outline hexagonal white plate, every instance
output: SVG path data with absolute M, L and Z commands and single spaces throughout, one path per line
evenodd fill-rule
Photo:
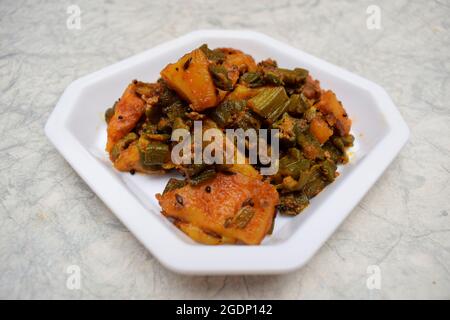
M 46 134 L 58 150 L 92 189 L 128 228 L 163 265 L 177 272 L 189 274 L 257 274 L 286 272 L 299 268 L 308 261 L 353 209 L 394 158 L 408 139 L 409 131 L 401 116 L 386 92 L 376 84 L 260 33 L 245 31 L 206 30 L 194 32 L 156 47 L 77 80 L 68 86 L 56 106 L 45 127 Z M 257 61 L 270 57 L 276 59 L 280 66 L 289 68 L 298 66 L 309 69 L 312 75 L 321 81 L 322 87 L 332 89 L 343 102 L 353 122 L 353 133 L 356 139 L 353 155 L 349 164 L 340 168 L 340 177 L 311 201 L 311 205 L 300 215 L 295 217 L 277 217 L 273 235 L 266 238 L 260 246 L 227 245 L 221 246 L 208 246 L 196 244 L 176 228 L 162 215 L 154 195 L 162 191 L 168 178 L 120 173 L 113 169 L 104 150 L 106 138 L 106 128 L 103 118 L 104 111 L 119 97 L 128 83 L 133 79 L 154 82 L 159 76 L 159 72 L 167 63 L 176 61 L 180 56 L 202 44 L 207 42 L 210 47 L 234 47 L 253 55 Z

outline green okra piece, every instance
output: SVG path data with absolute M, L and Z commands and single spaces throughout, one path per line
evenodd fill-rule
M 259 87 L 263 85 L 264 85 L 264 81 L 263 76 L 260 72 L 247 72 L 241 76 L 240 81 L 240 82 L 246 84 L 249 88 Z
M 115 109 L 117 102 L 115 102 L 113 106 L 109 108 L 105 111 L 105 115 L 104 115 L 106 123 L 108 124 L 113 116 L 114 116 L 115 110 Z
M 241 113 L 236 120 L 233 126 L 233 127 L 237 128 L 241 128 L 244 130 L 251 128 L 255 129 L 259 129 L 261 126 L 261 121 L 255 117 L 255 116 L 250 110 L 246 110 L 246 111 Z
M 328 182 L 333 182 L 335 179 L 337 167 L 335 163 L 331 160 L 327 159 L 321 163 L 321 170 L 322 174 Z
M 174 121 L 176 118 L 181 117 L 179 118 L 184 118 L 189 108 L 180 101 L 178 100 L 173 103 L 167 106 L 162 108 L 163 113 L 167 115 L 167 116 L 170 121 Z
M 185 180 L 181 180 L 173 178 L 170 178 L 164 189 L 163 194 L 164 194 L 170 191 L 178 189 L 184 187 L 187 183 L 187 181 Z
M 208 48 L 207 44 L 204 44 L 199 47 L 199 48 L 206 56 L 208 59 L 209 60 L 216 62 L 220 62 L 224 60 L 225 60 L 225 54 L 221 51 L 217 49 L 212 50 Z
M 286 85 L 285 84 L 282 79 L 282 77 L 278 74 L 274 72 L 270 71 L 269 71 L 264 74 L 264 83 L 268 85 L 282 86 Z
M 290 176 L 295 179 L 298 179 L 301 173 L 309 169 L 310 165 L 310 161 L 303 157 L 299 149 L 294 148 L 290 148 L 288 154 L 282 157 L 279 161 L 279 174 L 286 176 Z
M 153 105 L 147 105 L 145 109 L 145 115 L 149 123 L 153 124 L 157 124 L 159 121 L 162 115 L 162 108 L 157 104 Z
M 197 175 L 189 179 L 189 184 L 195 186 L 207 181 L 213 179 L 217 174 L 214 168 L 212 168 L 203 171 Z
M 295 190 L 302 190 L 310 183 L 318 179 L 321 179 L 322 174 L 321 170 L 321 166 L 317 164 L 315 164 L 308 170 L 301 173 L 299 178 L 297 182 L 297 187 L 296 185 Z
M 310 122 L 313 118 L 315 118 L 317 113 L 317 109 L 316 108 L 312 106 L 313 107 L 309 107 L 304 113 L 304 118 L 308 121 Z
M 209 71 L 213 79 L 214 83 L 216 87 L 225 91 L 230 91 L 234 88 L 231 81 L 228 77 L 228 72 L 226 68 L 224 66 L 211 64 L 209 67 Z
M 240 112 L 243 111 L 246 105 L 246 101 L 242 100 L 226 100 L 221 103 L 212 111 L 210 115 L 213 120 L 218 124 L 218 126 L 223 128 L 231 126 L 235 121 Z
M 309 107 L 310 109 L 310 104 L 307 98 L 302 94 L 294 94 L 290 96 L 288 103 L 287 112 L 292 115 L 295 116 L 299 116 L 303 114 Z
M 332 142 L 333 141 L 329 140 L 323 145 L 323 149 L 328 155 L 331 160 L 336 163 L 342 163 L 343 155 L 342 151 L 337 148 L 336 147 Z
M 300 133 L 306 131 L 308 125 L 304 119 L 298 119 L 291 116 L 287 113 L 284 113 L 281 119 L 272 124 L 272 128 L 280 130 L 278 136 L 281 142 L 286 143 L 289 145 L 294 144 L 296 140 L 296 136 Z
M 309 72 L 305 69 L 300 68 L 296 68 L 292 70 L 288 69 L 281 68 L 277 68 L 274 72 L 279 76 L 282 82 L 286 85 L 297 85 L 302 83 L 307 77 Z
M 345 147 L 349 147 L 353 146 L 354 141 L 355 139 L 353 135 L 349 134 L 347 135 L 346 135 L 342 137 L 341 138 Z
M 224 227 L 226 228 L 235 227 L 233 228 L 243 229 L 246 227 L 253 217 L 255 213 L 255 210 L 250 206 L 244 206 L 237 212 L 235 216 L 226 220 L 225 219 Z
M 297 144 L 301 147 L 304 153 L 308 153 L 311 157 L 314 156 L 314 158 L 323 159 L 324 155 L 324 151 L 321 147 L 320 144 L 315 137 L 310 134 L 310 133 L 306 131 L 304 132 L 298 132 L 296 135 L 296 140 Z M 306 157 L 309 159 L 308 154 Z
M 319 178 L 317 178 L 309 182 L 303 187 L 303 191 L 306 196 L 310 199 L 317 195 L 319 193 L 326 187 L 327 183 L 323 180 Z
M 189 164 L 183 165 L 180 169 L 183 175 L 184 175 L 189 178 L 191 178 L 197 175 L 203 171 L 207 169 L 208 165 L 204 163 L 200 163 L 202 164 Z
M 155 90 L 153 84 L 142 82 L 137 82 L 136 85 L 136 90 L 135 88 L 136 93 L 149 97 L 152 96 Z
M 289 99 L 284 88 L 280 86 L 281 87 L 273 87 L 264 89 L 257 95 L 249 100 L 247 104 L 255 113 L 266 119 L 271 123 L 272 123 L 277 119 L 283 114 L 287 107 L 286 103 Z
M 164 81 L 160 78 L 158 82 L 161 86 L 158 102 L 159 107 L 166 107 L 178 101 L 180 101 L 180 99 L 176 93 L 176 92 L 170 89 Z
M 133 142 L 138 139 L 138 135 L 136 133 L 132 132 L 131 132 L 117 142 L 113 147 L 111 151 L 111 156 L 113 161 L 115 161 L 123 150 L 124 150 Z
M 146 149 L 142 153 L 142 162 L 144 166 L 161 165 L 165 163 L 168 158 L 170 152 L 167 144 L 157 141 L 150 141 L 147 145 Z
M 190 128 L 188 124 L 180 117 L 178 117 L 174 119 L 172 127 L 172 130 L 181 129 L 189 130 Z
M 278 209 L 281 214 L 292 215 L 297 215 L 309 205 L 309 200 L 307 196 L 302 192 L 294 192 L 296 193 L 291 193 L 284 195 L 280 196 L 280 204 L 278 205 Z

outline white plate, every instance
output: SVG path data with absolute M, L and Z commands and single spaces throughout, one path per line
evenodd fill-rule
M 260 33 L 245 31 L 206 30 L 193 32 L 74 81 L 64 92 L 46 124 L 45 133 L 59 151 L 91 188 L 129 229 L 164 266 L 177 272 L 189 274 L 260 274 L 288 272 L 304 265 L 331 235 L 380 176 L 408 139 L 409 131 L 404 121 L 386 92 L 374 83 Z M 203 43 L 207 43 L 211 47 L 234 47 L 249 53 L 258 61 L 270 57 L 278 61 L 279 65 L 286 68 L 301 67 L 309 69 L 312 75 L 320 81 L 322 88 L 332 89 L 343 103 L 353 121 L 352 132 L 356 139 L 350 163 L 340 168 L 341 175 L 312 201 L 309 207 L 301 214 L 295 217 L 277 217 L 273 235 L 266 238 L 260 246 L 227 245 L 221 246 L 208 246 L 195 243 L 181 232 L 160 214 L 160 209 L 154 195 L 162 191 L 168 178 L 120 173 L 113 169 L 104 150 L 106 139 L 106 126 L 103 119 L 104 110 L 112 105 L 132 79 L 154 82 L 158 79 L 160 71 L 168 62 L 172 62 Z

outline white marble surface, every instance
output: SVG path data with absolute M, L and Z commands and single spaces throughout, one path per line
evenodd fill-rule
M 450 27 L 449 23 L 450 5 L 448 0 L 420 1 L 170 1 L 71 1 L 0 1 L 0 8 L 0 268 L 0 298 L 238 298 L 360 298 L 364 299 L 417 298 L 450 298 L 450 128 Z M 63 90 L 73 80 L 160 43 L 199 28 L 245 28 L 260 31 L 379 83 L 389 92 L 411 129 L 411 140 L 376 185 L 306 267 L 294 273 L 277 276 L 194 277 L 177 275 L 165 269 L 149 254 L 85 184 L 50 144 L 43 133 L 44 124 Z M 366 25 L 366 7 L 376 3 L 381 9 L 382 30 L 367 30 Z M 81 30 L 69 30 L 66 26 L 68 4 L 78 4 L 81 10 Z M 66 286 L 68 265 L 79 265 L 81 270 L 81 290 L 69 290 Z M 368 265 L 378 265 L 381 271 L 381 290 L 369 290 L 366 285 Z

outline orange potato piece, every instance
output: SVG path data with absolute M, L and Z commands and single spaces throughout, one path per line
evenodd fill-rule
M 195 187 L 189 185 L 168 192 L 163 195 L 159 194 L 156 195 L 164 215 L 179 220 L 189 223 L 203 230 L 207 233 L 214 234 L 224 238 L 235 239 L 243 243 L 253 245 L 260 244 L 264 237 L 271 229 L 279 198 L 278 194 L 274 186 L 267 182 L 240 174 L 228 175 L 220 173 L 213 179 Z M 253 214 L 244 226 L 230 222 L 242 213 L 243 208 L 251 210 Z
M 106 150 L 110 153 L 114 145 L 134 128 L 145 111 L 145 103 L 136 93 L 136 83 L 131 83 L 126 89 L 119 101 L 117 102 L 114 115 L 109 121 L 107 129 L 107 143 Z
M 316 117 L 312 119 L 310 126 L 310 132 L 316 137 L 320 144 L 322 144 L 326 142 L 333 133 L 333 130 L 329 127 L 327 123 L 322 117 L 316 116 Z
M 227 238 L 212 234 L 209 234 L 200 228 L 188 223 L 179 220 L 174 222 L 176 226 L 193 240 L 203 244 L 211 245 L 228 244 L 233 244 L 237 241 L 235 239 Z
M 219 102 L 219 98 L 216 92 L 216 88 L 208 68 L 209 62 L 205 54 L 200 49 L 196 49 L 190 53 L 183 56 L 178 62 L 168 65 L 161 71 L 161 75 L 169 87 L 175 91 L 181 96 L 192 104 L 192 109 L 196 111 L 202 111 L 208 108 L 216 106 Z
M 239 50 L 231 48 L 220 48 L 219 50 L 226 54 L 225 60 L 223 64 L 227 69 L 234 65 L 238 68 L 239 72 L 243 73 L 248 71 L 253 72 L 257 70 L 257 65 L 255 61 L 252 56 L 246 54 Z
M 226 54 L 225 62 L 224 60 L 223 65 L 227 70 L 229 72 L 227 73 L 228 77 L 231 81 L 233 86 L 236 84 L 239 78 L 240 74 L 244 73 L 248 71 L 256 71 L 257 67 L 256 63 L 253 58 L 249 55 L 245 54 L 239 50 L 228 48 L 220 48 L 221 51 Z
M 122 171 L 129 171 L 133 170 L 133 169 L 137 171 L 138 167 L 140 164 L 140 155 L 136 142 L 134 142 L 124 150 L 122 151 L 114 162 L 114 166 L 117 170 Z
M 255 96 L 260 92 L 263 87 L 259 88 L 250 88 L 240 84 L 237 84 L 233 91 L 228 94 L 225 99 L 226 100 L 246 100 L 250 99 Z
M 351 121 L 348 116 L 343 106 L 336 96 L 332 91 L 329 90 L 322 93 L 320 101 L 315 105 L 319 111 L 325 114 L 332 114 L 336 119 L 336 126 L 341 136 L 348 135 L 350 131 L 351 127 Z
M 260 175 L 259 171 L 255 169 L 252 165 L 246 163 L 244 164 L 232 164 L 230 168 L 228 169 L 230 172 L 239 173 L 256 179 L 261 180 L 262 180 L 262 176 Z M 248 159 L 246 159 L 247 163 Z

